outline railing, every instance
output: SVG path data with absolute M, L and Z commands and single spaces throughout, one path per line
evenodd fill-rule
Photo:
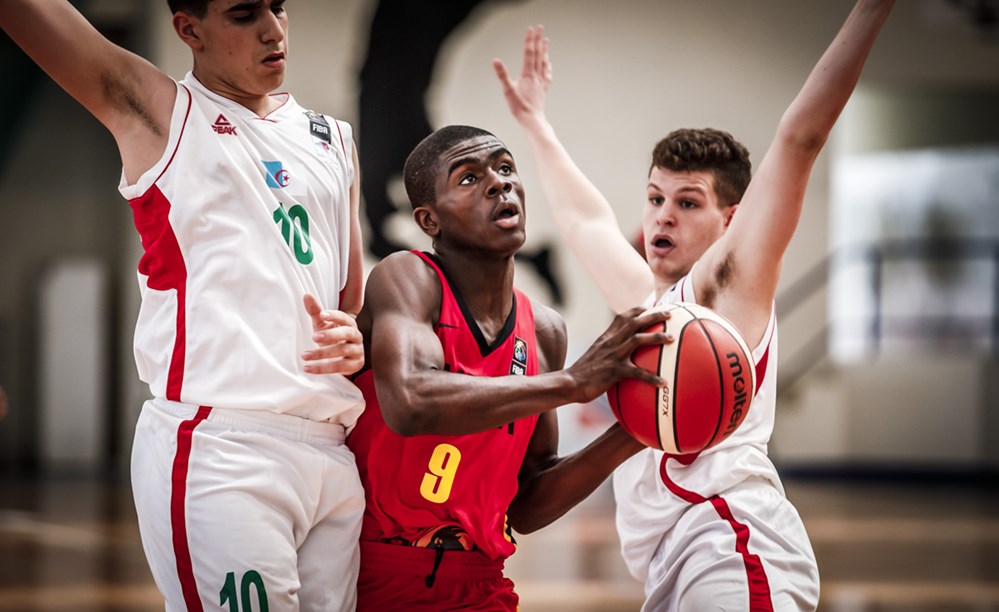
M 986 259 L 992 262 L 992 296 L 990 314 L 974 319 L 989 329 L 991 353 L 993 357 L 999 355 L 999 238 L 968 238 L 964 239 L 921 239 L 893 240 L 871 245 L 853 245 L 833 251 L 780 293 L 776 301 L 777 317 L 781 320 L 795 312 L 810 298 L 830 285 L 835 264 L 838 270 L 857 263 L 865 265 L 870 271 L 869 277 L 874 306 L 874 311 L 866 323 L 868 340 L 874 354 L 879 353 L 884 338 L 902 327 L 906 328 L 905 334 L 909 336 L 912 325 L 885 325 L 896 322 L 897 318 L 886 319 L 883 310 L 884 288 L 884 267 L 886 263 L 908 260 L 927 261 Z M 803 376 L 828 355 L 830 325 L 827 321 L 793 356 L 783 362 L 778 379 L 779 390 L 785 390 L 794 386 Z M 907 316 L 906 323 L 918 323 L 922 329 L 933 331 L 940 328 L 940 318 L 931 316 Z

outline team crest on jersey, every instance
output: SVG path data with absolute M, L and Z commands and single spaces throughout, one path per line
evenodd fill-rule
M 261 160 L 264 165 L 267 185 L 269 188 L 282 189 L 288 186 L 291 178 L 289 172 L 283 166 L 282 162 L 278 161 L 271 161 Z
M 215 122 L 212 126 L 212 129 L 218 134 L 223 134 L 237 136 L 236 126 L 232 125 L 223 114 L 219 114 Z
M 331 127 L 325 117 L 310 110 L 305 112 L 310 122 L 310 133 L 315 137 L 320 139 L 328 144 L 332 144 L 332 136 Z
M 518 337 L 514 337 L 513 357 L 511 362 L 510 375 L 526 375 L 527 357 L 527 342 Z

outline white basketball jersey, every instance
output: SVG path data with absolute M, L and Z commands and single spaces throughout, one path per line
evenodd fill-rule
M 138 273 L 142 301 L 135 332 L 134 351 L 139 374 L 156 397 L 189 404 L 224 408 L 271 411 L 351 426 L 364 407 L 360 391 L 342 375 L 305 375 L 301 353 L 314 347 L 311 319 L 304 310 L 303 295 L 313 293 L 325 308 L 337 308 L 348 270 L 350 218 L 349 190 L 354 174 L 350 125 L 302 109 L 288 93 L 273 94 L 283 104 L 265 117 L 206 89 L 190 72 L 179 84 L 164 157 L 130 186 L 123 176 L 119 190 L 130 202 L 143 247 Z
M 745 420 L 737 430 L 717 445 L 703 452 L 689 466 L 672 459 L 668 462 L 670 478 L 676 485 L 705 497 L 719 495 L 748 478 L 757 477 L 768 480 L 783 493 L 783 489 L 775 468 L 767 456 L 767 445 L 773 430 L 775 409 L 777 354 L 776 318 L 771 314 L 770 321 L 761 341 L 752 351 L 757 377 L 757 391 Z M 660 476 L 660 465 L 664 452 L 650 448 L 640 452 L 617 468 L 613 478 L 617 526 L 625 561 L 631 573 L 640 580 L 646 581 L 649 564 L 660 542 L 691 503 L 670 492 Z M 696 302 L 689 273 L 657 301 L 651 295 L 645 306 L 660 306 L 677 302 Z

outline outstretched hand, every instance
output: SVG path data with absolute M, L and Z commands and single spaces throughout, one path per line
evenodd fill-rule
M 323 309 L 317 299 L 312 294 L 305 294 L 304 299 L 304 306 L 312 321 L 313 331 L 313 340 L 318 346 L 301 354 L 305 361 L 304 372 L 311 374 L 337 374 L 348 375 L 358 371 L 364 364 L 364 355 L 363 338 L 353 317 L 343 311 Z
M 552 69 L 548 52 L 549 40 L 543 37 L 543 26 L 539 25 L 535 27 L 528 27 L 525 37 L 523 63 L 519 79 L 512 81 L 503 60 L 493 59 L 493 66 L 500 81 L 510 110 L 519 123 L 523 125 L 535 118 L 544 117 L 544 105 L 547 91 L 552 81 Z
M 646 346 L 667 344 L 674 341 L 673 335 L 663 332 L 646 332 L 647 328 L 670 318 L 669 313 L 662 309 L 648 310 L 642 307 L 637 307 L 617 315 L 609 327 L 567 371 L 571 373 L 588 399 L 593 399 L 624 378 L 633 378 L 659 388 L 667 384 L 661 377 L 634 364 L 630 357 L 636 349 Z

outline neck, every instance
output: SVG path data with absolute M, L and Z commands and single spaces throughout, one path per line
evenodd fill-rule
M 259 94 L 251 93 L 241 89 L 227 79 L 206 74 L 200 70 L 196 64 L 192 72 L 197 80 L 206 88 L 216 94 L 232 101 L 248 109 L 259 117 L 265 117 L 282 103 L 269 93 Z
M 467 253 L 456 254 L 443 250 L 435 249 L 435 253 L 441 262 L 443 268 L 451 282 L 460 293 L 474 316 L 482 324 L 491 321 L 502 324 L 508 316 L 513 302 L 514 268 L 514 257 L 490 258 L 478 258 Z

